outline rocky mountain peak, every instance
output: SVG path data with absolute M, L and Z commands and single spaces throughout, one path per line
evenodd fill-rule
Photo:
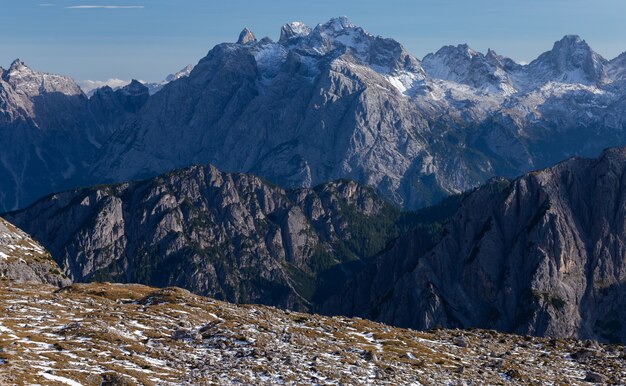
M 440 49 L 435 53 L 430 53 L 422 60 L 422 64 L 427 73 L 431 76 L 437 78 L 449 80 L 454 80 L 455 76 L 452 74 L 457 73 L 462 71 L 466 71 L 469 64 L 472 58 L 481 54 L 473 50 L 466 44 L 461 44 L 456 46 L 451 45 L 445 46 Z
M 123 87 L 118 90 L 122 93 L 132 95 L 140 94 L 144 93 L 148 91 L 148 89 L 144 84 L 139 81 L 135 79 L 132 79 L 130 83 L 127 85 Z
M 252 31 L 247 28 L 244 28 L 240 34 L 237 43 L 240 44 L 246 44 L 257 41 L 257 39 L 253 33 L 252 32 Z
M 35 72 L 29 68 L 23 61 L 18 58 L 12 62 L 9 68 L 3 75 L 3 80 L 8 82 L 15 86 L 15 85 L 19 83 L 19 79 L 32 75 Z
M 174 74 L 171 74 L 166 77 L 165 82 L 169 83 L 173 81 L 184 77 L 189 76 L 189 75 L 195 66 L 193 64 L 189 64 L 182 69 Z
M 306 36 L 310 34 L 312 30 L 309 26 L 301 22 L 291 22 L 283 25 L 281 29 L 279 42 L 284 43 L 293 38 Z
M 354 25 L 345 17 L 334 18 L 323 24 L 318 24 L 308 35 L 308 39 L 302 44 L 305 48 L 314 50 L 316 52 L 324 55 L 338 48 L 346 48 L 351 50 L 356 53 L 365 53 L 369 47 L 369 42 L 373 37 L 363 29 Z
M 552 50 L 544 53 L 535 60 L 529 64 L 528 69 L 532 77 L 543 82 L 552 81 L 564 83 L 595 84 L 604 82 L 606 79 L 606 66 L 608 62 L 601 56 L 592 50 L 585 40 L 576 35 L 567 35 L 560 40 L 554 43 Z
M 555 42 L 550 53 L 556 56 L 560 59 L 568 61 L 573 65 L 581 66 L 586 58 L 590 56 L 597 55 L 587 43 L 587 42 L 577 35 L 567 35 Z
M 9 72 L 15 72 L 24 70 L 29 69 L 28 67 L 21 59 L 17 58 L 12 63 L 9 69 Z
M 435 53 L 428 54 L 422 61 L 423 68 L 430 77 L 468 85 L 477 88 L 491 90 L 498 93 L 511 94 L 516 91 L 510 78 L 507 67 L 512 60 L 500 56 L 490 49 L 486 56 L 472 49 L 466 43 L 455 46 L 450 45 L 442 48 Z
M 147 101 L 150 95 L 149 88 L 138 80 L 133 79 L 129 84 L 115 91 L 115 93 L 118 97 L 121 104 L 127 112 L 137 112 Z
M 8 71 L 4 72 L 2 79 L 10 84 L 15 91 L 29 98 L 45 93 L 60 93 L 66 95 L 81 95 L 82 92 L 76 83 L 71 78 L 60 75 L 37 72 L 30 68 L 21 59 L 15 59 L 11 65 Z
M 341 16 L 339 17 L 330 19 L 329 21 L 323 24 L 318 25 L 316 28 L 325 33 L 330 34 L 336 34 L 341 32 L 347 29 L 352 29 L 357 27 L 350 22 L 346 16 Z

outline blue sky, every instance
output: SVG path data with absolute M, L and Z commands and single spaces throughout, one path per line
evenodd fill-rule
M 66 74 L 78 80 L 102 80 L 115 77 L 123 79 L 135 78 L 150 81 L 158 81 L 189 63 L 195 63 L 217 43 L 235 40 L 243 27 L 249 27 L 259 38 L 265 36 L 277 40 L 281 24 L 291 21 L 302 21 L 312 26 L 336 16 L 344 15 L 373 34 L 394 38 L 419 58 L 447 44 L 467 43 L 474 48 L 484 52 L 488 48 L 519 61 L 528 61 L 550 48 L 554 41 L 567 34 L 579 34 L 598 52 L 609 59 L 626 50 L 626 0 L 393 0 L 382 1 L 360 0 L 222 0 L 0 0 L 0 66 L 5 67 L 18 57 L 37 70 Z M 67 8 L 81 6 L 106 6 L 119 8 Z

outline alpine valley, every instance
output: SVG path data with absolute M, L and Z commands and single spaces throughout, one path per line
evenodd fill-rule
M 567 35 L 529 64 L 520 64 L 489 49 L 485 55 L 465 45 L 447 46 L 418 60 L 394 40 L 372 35 L 341 16 L 313 28 L 296 21 L 282 26 L 279 39 L 258 38 L 246 27 L 236 42 L 219 44 L 199 61 L 157 83 L 109 81 L 80 87 L 69 77 L 37 72 L 18 59 L 0 74 L 0 323 L 0 384 L 141 385 L 216 384 L 382 384 L 622 384 L 626 376 L 626 118 L 626 52 L 611 61 L 602 57 L 578 36 Z

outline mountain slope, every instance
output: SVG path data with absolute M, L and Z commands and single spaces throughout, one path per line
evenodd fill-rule
M 10 288 L 0 285 L 0 312 L 4 313 L 0 326 L 0 384 L 163 385 L 198 384 L 240 385 L 313 384 L 387 385 L 472 383 L 478 379 L 489 384 L 565 384 L 582 385 L 588 382 L 618 384 L 626 375 L 623 347 L 599 345 L 570 340 L 542 339 L 501 334 L 493 331 L 438 330 L 427 332 L 404 330 L 359 319 L 333 318 L 282 311 L 262 306 L 238 306 L 197 296 L 176 288 L 157 289 L 137 285 L 77 284 L 54 293 L 51 287 L 15 285 Z
M 329 183 L 313 189 L 283 190 L 250 175 L 222 173 L 213 167 L 194 166 L 145 181 L 68 191 L 44 198 L 24 210 L 8 214 L 7 218 L 23 227 L 51 251 L 53 257 L 74 281 L 100 280 L 143 283 L 158 286 L 174 285 L 184 287 L 197 293 L 237 302 L 256 302 L 298 309 L 312 309 L 313 303 L 321 301 L 367 258 L 383 248 L 387 241 L 400 234 L 411 222 L 411 214 L 404 214 L 376 196 L 372 190 L 348 181 Z
M 0 218 L 0 280 L 4 281 L 9 280 L 16 283 L 28 283 L 49 284 L 59 286 L 69 285 L 72 282 L 60 271 L 59 267 L 44 248 L 15 226 Z
M 396 325 L 424 328 L 435 326 L 490 328 L 522 334 L 587 338 L 626 343 L 624 283 L 626 279 L 625 251 L 626 197 L 623 193 L 626 182 L 626 147 L 606 150 L 598 159 L 571 159 L 548 169 L 528 174 L 514 181 L 498 180 L 468 195 L 455 215 L 444 228 L 436 245 L 428 250 L 421 249 L 414 234 L 403 235 L 389 250 L 384 252 L 329 304 L 327 311 L 364 316 Z

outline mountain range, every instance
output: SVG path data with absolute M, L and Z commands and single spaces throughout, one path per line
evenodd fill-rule
M 425 329 L 437 327 L 493 329 L 525 335 L 568 337 L 626 343 L 624 304 L 626 217 L 626 148 L 605 150 L 598 159 L 573 158 L 550 168 L 526 174 L 514 180 L 497 178 L 470 192 L 448 198 L 436 206 L 404 214 L 356 182 L 340 181 L 310 189 L 282 190 L 249 175 L 223 173 L 212 167 L 192 167 L 145 181 L 67 191 L 46 197 L 25 209 L 4 217 L 29 233 L 47 248 L 67 276 L 77 281 L 103 281 L 132 282 L 159 286 L 178 285 L 198 293 L 233 302 L 260 303 L 298 310 L 363 317 L 398 326 Z
M 6 218 L 28 232 L 44 244 L 71 279 L 78 282 L 103 281 L 142 283 L 157 286 L 179 286 L 203 295 L 238 303 L 261 303 L 310 312 L 343 281 L 390 241 L 418 223 L 419 215 L 402 212 L 378 197 L 372 189 L 347 180 L 328 183 L 314 188 L 284 190 L 251 175 L 222 173 L 213 167 L 196 167 L 175 171 L 151 180 L 67 191 L 43 198 L 25 210 L 8 214 Z
M 277 43 L 244 28 L 236 42 L 217 45 L 198 64 L 168 78 L 156 92 L 136 79 L 120 88 L 100 87 L 88 97 L 71 78 L 34 71 L 18 59 L 0 75 L 0 213 L 0 275 L 13 281 L 54 284 L 102 281 L 183 287 L 194 293 L 236 303 L 258 303 L 298 311 L 366 318 L 396 326 L 427 330 L 436 327 L 493 329 L 516 334 L 589 339 L 622 344 L 626 342 L 624 287 L 626 280 L 625 223 L 626 130 L 626 55 L 607 61 L 578 36 L 567 35 L 530 63 L 523 65 L 489 50 L 485 55 L 465 45 L 446 46 L 419 61 L 394 40 L 372 35 L 343 17 L 312 27 L 296 22 L 283 25 Z
M 79 87 L 89 98 L 99 89 L 107 86 L 115 90 L 122 88 L 132 82 L 134 80 L 124 80 L 116 78 L 112 78 L 105 81 L 99 81 L 87 80 L 78 82 Z M 189 75 L 194 66 L 191 63 L 179 71 L 169 75 L 163 80 L 159 82 L 154 82 L 137 81 L 143 84 L 148 88 L 150 95 L 160 91 L 165 84 L 175 80 Z
M 372 35 L 341 17 L 311 28 L 299 22 L 282 26 L 280 40 L 258 39 L 246 28 L 237 42 L 217 45 L 187 75 L 171 81 L 154 95 L 140 98 L 131 108 L 116 96 L 87 98 L 70 78 L 35 72 L 18 61 L 7 70 L 0 70 L 0 131 L 4 138 L 0 168 L 0 207 L 6 210 L 21 208 L 48 193 L 74 187 L 152 177 L 176 168 L 210 163 L 224 171 L 253 173 L 285 188 L 313 186 L 345 177 L 375 188 L 384 198 L 408 209 L 420 208 L 475 187 L 494 176 L 514 177 L 534 169 L 548 166 L 570 156 L 597 156 L 603 148 L 624 143 L 624 55 L 606 61 L 577 36 L 567 36 L 526 66 L 490 51 L 482 55 L 465 45 L 448 46 L 420 60 L 410 55 L 397 41 Z

